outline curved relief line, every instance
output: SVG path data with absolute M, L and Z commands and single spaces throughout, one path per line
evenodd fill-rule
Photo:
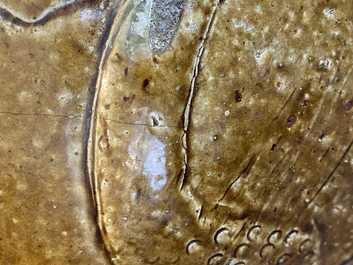
M 245 219 L 245 220 L 238 232 L 231 238 L 231 242 L 232 241 L 234 246 L 238 244 L 238 245 L 243 243 L 238 243 L 241 242 L 243 242 L 242 241 L 246 235 L 249 223 L 250 223 L 248 219 Z M 234 254 L 234 252 L 237 247 L 236 246 L 233 252 Z
M 107 232 L 103 220 L 101 199 L 97 176 L 95 173 L 95 158 L 96 152 L 95 148 L 96 142 L 95 136 L 96 128 L 96 123 L 98 116 L 97 109 L 102 80 L 103 71 L 105 67 L 107 59 L 111 52 L 113 44 L 120 29 L 121 24 L 126 16 L 126 11 L 131 1 L 127 0 L 120 1 L 118 0 L 113 2 L 112 13 L 110 17 L 110 22 L 107 28 L 103 43 L 102 53 L 98 62 L 98 67 L 96 79 L 94 80 L 93 91 L 91 91 L 92 95 L 87 112 L 86 124 L 87 123 L 85 144 L 86 146 L 86 151 L 85 164 L 86 170 L 90 183 L 93 198 L 96 208 L 97 222 L 101 236 L 102 236 L 103 242 L 106 249 L 109 254 L 111 262 L 114 258 L 114 251 L 111 243 L 107 236 Z
M 352 147 L 353 145 L 353 139 L 345 150 L 340 158 L 332 170 L 329 174 L 324 180 L 322 184 L 320 185 L 318 189 L 314 194 L 313 196 L 306 205 L 305 208 L 305 209 L 309 207 L 317 197 L 323 189 L 330 181 L 334 175 L 334 174 L 339 167 L 342 163 L 344 159 Z
M 310 202 L 306 203 L 304 209 L 308 208 L 309 206 L 312 202 L 326 185 L 333 176 L 334 173 L 337 169 L 344 158 L 344 157 L 348 152 L 352 145 L 352 141 L 345 153 L 336 165 L 335 167 L 318 190 L 314 195 L 309 201 Z M 308 132 L 305 134 L 305 138 L 306 138 L 310 135 L 315 123 L 316 122 L 324 104 L 324 102 L 327 96 L 326 92 L 321 99 L 317 108 L 314 117 L 312 118 L 310 123 Z M 348 82 L 349 78 L 353 76 L 352 74 L 353 68 L 352 66 L 348 72 L 348 77 L 344 80 L 342 85 L 341 86 L 340 90 L 343 90 Z M 291 94 L 289 98 L 289 99 L 292 98 L 293 94 L 296 91 L 294 90 Z M 296 223 L 298 220 L 300 216 L 298 216 L 298 218 L 295 218 Z M 333 110 L 331 106 L 330 111 Z
M 299 245 L 298 250 L 299 254 L 306 254 L 307 251 L 305 251 L 304 246 L 309 244 L 309 248 L 311 247 L 313 243 L 311 239 L 308 238 L 308 239 L 303 240 Z
M 247 248 L 245 249 L 249 249 L 251 248 L 250 244 L 246 243 L 242 243 L 238 245 L 237 245 L 234 250 L 232 256 L 236 258 L 238 258 L 238 251 L 240 251 L 242 249 Z
M 300 233 L 299 232 L 297 229 L 293 229 L 289 231 L 284 238 L 283 241 L 285 245 L 289 244 L 289 241 L 288 240 L 292 237 Z
M 249 175 L 251 170 L 255 164 L 260 154 L 256 154 L 252 155 L 246 165 L 239 174 L 239 175 L 232 180 L 223 193 L 223 195 L 217 200 L 216 207 L 222 202 L 235 183 L 242 177 L 245 178 Z
M 291 253 L 285 253 L 283 254 L 277 258 L 276 265 L 279 265 L 287 263 L 287 261 L 289 261 L 293 256 L 293 254 Z
M 66 3 L 60 4 L 47 8 L 39 17 L 35 19 L 27 20 L 16 15 L 7 8 L 3 6 L 0 6 L 0 17 L 4 20 L 8 21 L 18 26 L 26 27 L 33 26 L 38 26 L 43 25 L 51 20 L 63 14 L 62 13 L 66 11 L 73 12 L 85 6 L 93 5 L 96 1 L 88 0 L 90 1 L 84 0 L 72 0 Z
M 283 104 L 279 109 L 278 113 L 276 115 L 272 120 L 270 124 L 275 121 L 279 119 L 281 116 L 283 112 L 287 106 L 288 104 L 292 99 L 297 90 L 297 88 L 295 87 L 287 98 Z
M 315 124 L 316 123 L 318 119 L 320 114 L 322 113 L 322 109 L 324 105 L 325 101 L 327 97 L 327 93 L 324 93 L 315 109 L 314 108 L 314 113 L 315 113 L 311 119 L 309 124 L 307 133 L 304 136 L 305 139 L 309 137 L 310 136 Z
M 214 239 L 215 244 L 219 244 L 221 242 L 218 242 L 218 236 L 223 232 L 229 232 L 229 229 L 226 227 L 222 227 L 217 230 L 216 231 L 213 236 L 213 241 Z
M 277 243 L 273 242 L 270 241 L 272 241 L 271 238 L 275 237 L 277 234 L 279 239 L 281 238 L 283 233 L 282 230 L 278 229 L 276 229 L 274 230 L 268 235 L 267 240 L 268 243 L 271 244 L 275 245 Z
M 315 124 L 318 119 L 319 115 L 322 113 L 322 109 L 328 93 L 326 91 L 320 100 L 319 105 L 315 111 L 315 114 L 312 119 L 308 128 L 309 128 L 308 132 L 305 134 L 305 138 L 307 138 L 311 133 Z M 353 73 L 353 64 L 348 71 L 347 75 L 342 84 L 338 90 L 338 91 L 342 91 L 346 86 L 349 80 L 353 78 L 352 71 Z M 332 114 L 333 107 L 337 100 L 340 93 L 336 93 L 336 95 L 334 99 L 332 100 L 329 108 L 329 113 L 326 115 L 328 116 Z
M 201 244 L 202 242 L 203 241 L 196 239 L 195 239 L 188 241 L 186 244 L 186 249 L 185 249 L 187 254 L 189 255 L 191 254 L 190 249 L 190 247 L 194 244 Z
M 207 265 L 211 265 L 213 263 L 212 260 L 221 259 L 223 259 L 224 255 L 223 253 L 219 252 L 220 253 L 216 253 L 209 257 L 207 261 Z
M 246 237 L 249 242 L 255 241 L 255 239 L 251 238 L 251 233 L 256 229 L 261 231 L 262 228 L 261 225 L 255 225 L 251 227 L 246 234 Z
M 91 84 L 88 90 L 87 105 L 85 110 L 83 130 L 83 171 L 89 183 L 88 186 L 91 191 L 92 201 L 94 207 L 93 211 L 95 216 L 94 216 L 100 238 L 102 241 L 106 255 L 110 263 L 112 263 L 112 260 L 110 248 L 106 243 L 106 239 L 105 235 L 100 226 L 98 221 L 99 217 L 98 209 L 97 207 L 95 183 L 94 184 L 93 179 L 91 172 L 90 158 L 91 156 L 90 149 L 91 129 L 92 117 L 93 115 L 92 110 L 98 77 L 100 75 L 99 66 L 101 65 L 104 55 L 105 47 L 109 38 L 112 27 L 116 13 L 116 2 L 115 5 L 113 4 L 110 11 L 108 15 L 106 15 L 107 20 L 103 34 L 98 49 L 97 69 L 95 75 L 92 79 Z
M 259 210 L 257 215 L 254 218 L 253 222 L 256 223 L 261 219 L 266 210 L 271 204 L 271 197 L 266 199 L 269 199 L 265 201 Z M 269 173 L 269 174 L 266 175 L 266 179 L 274 175 L 273 174 L 278 168 L 280 169 L 282 165 L 286 163 L 287 156 L 290 150 L 284 154 L 281 158 L 273 167 Z M 281 176 L 280 172 L 276 177 Z M 262 193 L 261 195 L 263 195 Z
M 260 258 L 262 259 L 266 258 L 265 251 L 268 249 L 272 249 L 273 251 L 277 248 L 271 243 L 266 243 L 268 244 L 263 245 L 260 250 L 259 253 Z
M 90 172 L 89 158 L 91 157 L 90 152 L 90 139 L 92 139 L 92 129 L 94 110 L 95 98 L 97 89 L 96 88 L 101 71 L 99 70 L 103 60 L 104 62 L 106 57 L 105 54 L 106 46 L 111 33 L 114 20 L 115 19 L 117 6 L 119 2 L 115 1 L 112 5 L 109 14 L 105 17 L 107 17 L 107 21 L 105 27 L 98 49 L 97 69 L 95 74 L 91 82 L 90 86 L 88 90 L 87 103 L 85 110 L 84 123 L 84 134 L 83 138 L 84 150 L 83 158 L 84 164 L 84 171 L 86 175 L 89 180 L 94 206 L 97 207 L 95 190 L 93 182 L 92 174 Z
M 341 92 L 345 89 L 347 84 L 348 84 L 348 81 L 352 81 L 353 79 L 353 74 L 352 76 L 353 68 L 353 64 L 348 71 L 346 76 L 342 83 L 342 84 L 335 94 L 336 94 L 329 109 L 330 109 L 328 115 L 331 115 L 333 110 L 334 110 L 334 105 L 337 101 L 340 96 Z
M 206 44 L 212 29 L 218 8 L 220 4 L 221 0 L 217 0 L 215 4 L 204 32 L 199 46 L 193 66 L 192 71 L 192 76 L 187 104 L 186 104 L 183 115 L 183 127 L 182 146 L 184 158 L 184 161 L 182 170 L 182 174 L 180 184 L 180 190 L 182 190 L 186 182 L 189 170 L 189 156 L 188 158 L 189 143 L 188 145 L 189 137 L 190 125 L 189 125 L 191 118 L 191 112 L 192 106 L 196 93 L 196 83 L 199 73 L 202 59 L 205 49 Z
M 292 158 L 293 162 L 289 165 L 287 170 L 286 171 L 287 175 L 284 175 L 284 177 L 281 182 L 280 185 L 284 185 L 287 186 L 283 188 L 283 190 L 287 190 L 288 184 L 288 180 L 290 180 L 291 176 L 289 172 L 292 169 L 290 168 L 295 168 L 301 153 L 300 151 L 297 151 L 293 157 Z M 275 195 L 273 202 L 276 202 L 281 195 L 282 192 L 278 191 L 277 192 Z M 279 227 L 281 223 L 284 221 L 278 218 L 277 219 L 275 223 L 275 227 Z M 295 219 L 295 216 L 291 216 L 293 217 L 287 220 L 293 220 L 293 222 L 291 223 L 295 224 L 297 223 L 297 219 Z M 290 201 L 291 197 L 288 197 L 289 200 L 287 201 Z

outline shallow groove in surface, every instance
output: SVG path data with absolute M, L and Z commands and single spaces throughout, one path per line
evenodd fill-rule
M 203 55 L 206 48 L 207 41 L 212 30 L 212 26 L 213 26 L 220 3 L 221 1 L 217 0 L 211 14 L 205 30 L 202 37 L 196 56 L 193 67 L 192 72 L 192 77 L 190 85 L 189 94 L 183 115 L 183 127 L 182 146 L 184 154 L 184 165 L 182 170 L 182 174 L 180 182 L 180 189 L 181 191 L 186 183 L 189 170 L 189 160 L 188 156 L 189 144 L 189 136 L 190 124 L 192 113 L 192 105 L 197 92 L 196 84 L 200 69 Z

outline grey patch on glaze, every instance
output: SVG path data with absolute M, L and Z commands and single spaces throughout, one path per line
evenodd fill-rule
M 152 191 L 155 192 L 161 191 L 167 183 L 167 162 L 166 155 L 165 144 L 156 137 L 152 135 L 148 134 L 141 134 L 136 136 L 136 140 L 131 144 L 129 146 L 128 150 L 130 157 L 133 161 L 132 166 L 135 162 L 135 167 L 142 168 L 142 174 L 147 180 Z
M 155 0 L 153 3 L 151 15 L 150 34 L 149 42 L 150 48 L 153 53 L 163 53 L 170 45 L 174 37 L 178 27 L 179 23 L 185 4 L 186 0 Z
M 132 57 L 141 55 L 144 56 L 150 55 L 150 53 L 155 53 L 159 54 L 165 52 L 170 45 L 175 35 L 178 28 L 180 19 L 184 8 L 185 0 L 134 0 L 132 5 L 134 10 L 131 18 L 131 22 L 126 42 L 126 47 L 129 55 Z
M 353 265 L 353 255 L 352 257 L 342 263 L 341 265 Z
M 159 191 L 163 189 L 167 182 L 166 156 L 165 151 L 165 145 L 161 141 L 156 138 L 152 138 L 149 143 L 150 147 L 147 152 L 143 167 L 143 174 L 148 177 L 151 189 L 154 191 Z
M 135 55 L 149 53 L 148 41 L 149 37 L 149 28 L 151 17 L 151 11 L 153 0 L 136 0 L 132 2 L 132 12 L 131 22 L 128 34 L 126 41 L 126 48 L 128 53 L 131 58 Z

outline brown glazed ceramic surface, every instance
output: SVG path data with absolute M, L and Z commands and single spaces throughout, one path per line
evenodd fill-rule
M 108 0 L 104 1 L 34 0 L 20 1 L 0 0 L 0 90 L 0 265 L 64 265 L 69 264 L 112 265 L 282 265 L 353 265 L 353 2 L 346 0 L 255 1 L 251 0 Z
M 83 143 L 85 114 L 88 92 L 96 72 L 96 62 L 98 58 L 100 41 L 102 37 L 109 10 L 99 3 L 86 3 L 79 6 L 73 6 L 58 13 L 50 13 L 45 23 L 36 25 L 25 23 L 19 18 L 8 15 L 3 9 L 0 28 L 0 162 L 0 265 L 64 265 L 68 264 L 101 265 L 109 264 L 100 239 L 96 239 L 98 234 L 93 205 L 89 192 L 89 186 L 82 168 L 84 149 Z M 24 3 L 13 6 L 19 10 L 27 3 L 37 1 L 1 1 L 2 5 L 15 2 Z

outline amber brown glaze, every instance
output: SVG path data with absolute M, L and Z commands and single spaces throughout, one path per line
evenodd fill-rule
M 140 39 L 134 35 L 136 12 L 143 18 L 143 13 L 131 3 L 123 12 L 126 16 L 114 33 L 117 37 L 110 43 L 112 48 L 101 71 L 101 79 L 97 87 L 94 123 L 90 148 L 92 156 L 89 162 L 97 198 L 100 227 L 114 264 L 338 264 L 351 257 L 353 216 L 352 211 L 352 109 L 353 84 L 352 65 L 352 4 L 346 1 L 337 1 L 331 4 L 321 1 L 260 1 L 204 1 L 203 5 L 193 2 L 185 7 L 180 26 L 170 48 L 161 54 L 155 55 L 148 46 L 148 36 L 140 31 Z
M 353 251 L 353 127 L 352 123 L 353 99 L 353 2 L 346 0 L 300 0 L 294 1 L 212 0 L 124 0 L 100 1 L 71 0 L 0 0 L 0 212 L 0 265 L 109 265 L 169 265 L 290 265 L 352 265 Z
M 83 122 L 87 96 L 87 90 L 96 71 L 96 63 L 100 40 L 104 29 L 104 22 L 109 6 L 105 11 L 97 4 L 89 7 L 85 5 L 65 11 L 41 26 L 23 27 L 5 19 L 0 21 L 0 79 L 1 83 L 0 96 L 0 265 L 64 265 L 68 264 L 105 265 L 111 264 L 103 249 L 102 241 L 97 237 L 99 233 L 94 216 L 93 204 L 89 195 L 89 185 L 82 171 L 83 137 Z M 11 1 L 25 4 L 33 1 Z

